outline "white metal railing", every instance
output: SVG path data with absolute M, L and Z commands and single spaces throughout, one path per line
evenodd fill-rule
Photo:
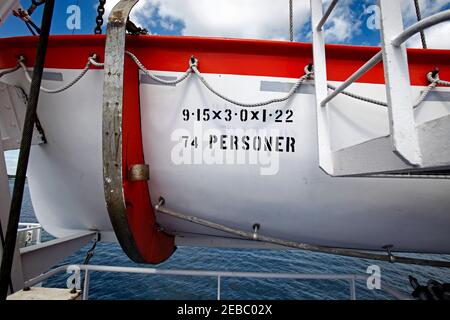
M 340 85 L 330 94 L 321 102 L 321 106 L 323 107 L 335 97 L 339 94 L 342 93 L 345 89 L 362 76 L 382 60 L 382 53 L 381 51 L 376 54 L 367 62 L 354 73 Z
M 434 25 L 450 20 L 450 9 L 438 13 L 419 21 L 408 28 L 390 42 L 397 47 L 401 45 L 411 37 L 416 34 Z M 375 55 L 365 64 L 354 73 L 347 80 L 337 87 L 335 91 L 329 95 L 321 102 L 321 106 L 324 106 L 339 94 L 343 92 L 346 88 L 367 72 L 379 62 L 383 60 L 382 50 Z M 333 0 L 319 22 L 316 28 L 318 31 L 322 31 L 322 28 L 338 1 L 339 0 Z
M 31 244 L 40 244 L 42 239 L 42 226 L 38 223 L 19 223 L 18 234 L 18 239 L 19 247 L 23 247 L 27 246 Z
M 439 164 L 437 160 L 431 159 L 424 154 L 419 142 L 419 137 L 416 127 L 413 104 L 411 97 L 411 89 L 407 55 L 405 43 L 410 37 L 434 25 L 450 20 L 450 9 L 441 12 L 421 20 L 404 30 L 402 20 L 402 13 L 399 1 L 383 0 L 378 0 L 380 10 L 381 42 L 381 51 L 374 56 L 336 88 L 333 92 L 329 93 L 327 79 L 325 43 L 325 39 L 323 27 L 338 1 L 332 1 L 324 14 L 322 0 L 310 0 L 311 6 L 312 30 L 316 99 L 317 124 L 319 155 L 319 164 L 328 174 L 335 175 L 335 167 L 331 149 L 330 128 L 327 106 L 329 102 L 381 61 L 383 60 L 390 132 L 390 137 L 394 154 L 410 166 L 418 168 L 425 167 L 433 167 L 435 162 Z M 374 172 L 391 171 L 395 169 L 388 165 L 381 168 L 368 168 L 366 172 Z M 348 168 L 345 174 L 353 174 L 352 168 Z M 362 173 L 356 169 L 357 173 Z
M 331 14 L 331 13 L 336 5 L 338 1 L 339 0 L 333 0 L 330 4 L 328 8 L 319 22 L 316 28 L 318 31 L 322 31 L 322 28 L 323 26 L 326 22 L 328 18 Z
M 395 46 L 399 46 L 411 37 L 416 34 L 430 27 L 443 22 L 450 20 L 450 9 L 443 11 L 423 19 L 412 25 L 402 32 L 399 36 L 392 40 L 392 44 Z
M 102 265 L 64 265 L 51 270 L 35 278 L 25 282 L 25 287 L 31 287 L 40 283 L 57 274 L 68 271 L 70 266 L 70 271 L 77 269 L 85 272 L 83 287 L 83 300 L 89 300 L 90 276 L 92 272 L 117 273 L 129 273 L 155 275 L 178 276 L 209 277 L 217 279 L 217 299 L 221 300 L 221 283 L 223 278 L 249 278 L 272 279 L 310 280 L 348 280 L 350 287 L 350 292 L 349 296 L 351 300 L 356 300 L 356 281 L 367 281 L 369 275 L 345 274 L 317 274 L 283 273 L 257 272 L 240 272 L 193 270 L 182 270 L 162 269 L 134 267 L 106 266 Z M 386 293 L 397 299 L 404 300 L 409 300 L 410 298 L 392 287 L 382 284 L 380 289 Z

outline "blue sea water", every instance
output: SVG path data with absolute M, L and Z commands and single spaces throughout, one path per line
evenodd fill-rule
M 364 274 L 368 266 L 375 264 L 381 267 L 381 283 L 395 288 L 405 294 L 410 294 L 412 290 L 408 281 L 408 275 L 413 275 L 423 282 L 434 279 L 444 282 L 450 282 L 450 270 L 428 267 L 398 264 L 307 252 L 298 250 L 236 249 L 185 247 L 179 247 L 173 256 L 156 268 L 173 269 L 264 272 L 339 274 Z M 215 278 L 129 274 L 91 273 L 89 299 L 216 299 L 217 283 Z M 349 281 L 255 279 L 223 278 L 221 299 L 292 299 L 349 299 Z M 149 267 L 131 262 L 122 251 L 118 244 L 108 243 L 99 243 L 90 264 L 137 267 Z M 368 290 L 364 282 L 357 282 L 357 299 L 392 299 L 392 297 L 380 290 Z M 26 189 L 20 222 L 36 222 L 28 190 Z M 61 261 L 58 265 L 69 264 L 82 264 L 91 243 L 74 254 Z M 43 286 L 65 288 L 68 274 L 60 274 L 46 281 Z M 450 255 L 420 255 L 426 258 L 437 258 L 450 261 Z M 44 232 L 43 241 L 51 239 L 50 235 Z M 12 179 L 10 185 L 11 189 L 13 185 Z

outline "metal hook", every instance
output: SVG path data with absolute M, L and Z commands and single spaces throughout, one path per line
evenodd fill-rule
M 381 248 L 385 249 L 387 251 L 389 260 L 390 263 L 394 263 L 395 261 L 395 256 L 392 254 L 391 249 L 395 246 L 391 245 L 386 245 Z
M 258 240 L 258 232 L 260 228 L 260 224 L 256 223 L 253 226 L 253 238 L 254 240 Z
M 198 60 L 193 54 L 190 58 L 190 60 L 189 64 L 191 68 L 194 67 L 198 67 Z
M 158 200 L 158 203 L 154 206 L 156 207 L 154 207 L 156 211 L 158 211 L 160 207 L 164 205 L 165 201 L 165 199 L 164 198 L 160 196 Z

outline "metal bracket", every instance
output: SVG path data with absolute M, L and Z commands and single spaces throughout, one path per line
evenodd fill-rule
M 385 69 L 386 92 L 388 102 L 389 120 L 392 143 L 394 152 L 408 163 L 414 166 L 421 165 L 422 159 L 414 116 L 414 110 L 412 106 L 411 90 L 406 47 L 405 44 L 396 47 L 392 42 L 392 39 L 403 32 L 403 27 L 400 3 L 396 1 L 386 0 L 379 0 L 381 12 L 381 27 L 384 69 Z
M 328 97 L 326 61 L 325 44 L 324 32 L 320 26 L 321 20 L 323 16 L 322 0 L 310 0 L 311 11 L 313 47 L 314 70 L 315 74 L 314 78 L 315 88 L 317 127 L 317 138 L 319 165 L 327 174 L 334 175 L 334 168 L 331 150 L 328 115 L 328 104 L 321 105 L 322 101 Z
M 78 250 L 93 240 L 96 241 L 98 238 L 98 233 L 95 231 L 84 231 L 66 237 L 53 240 L 20 249 L 20 254 L 22 265 L 24 279 L 28 280 L 41 274 L 72 253 Z
M 392 253 L 392 248 L 395 246 L 391 245 L 386 245 L 381 248 L 385 249 L 387 251 L 389 262 L 392 263 L 396 262 L 396 258 L 395 257 Z
M 140 181 L 148 181 L 149 179 L 149 165 L 145 164 L 135 164 L 130 167 L 128 174 L 128 180 L 131 181 L 135 182 Z
M 258 232 L 260 228 L 260 224 L 259 223 L 255 223 L 253 226 L 253 240 L 258 240 Z
M 114 230 L 120 244 L 129 257 L 136 262 L 144 262 L 136 246 L 135 241 L 128 225 L 123 185 L 122 142 L 122 120 L 123 98 L 123 83 L 126 28 L 127 21 L 131 10 L 139 0 L 120 0 L 112 10 L 108 20 L 106 36 L 104 71 L 103 110 L 103 165 L 104 191 L 107 208 Z

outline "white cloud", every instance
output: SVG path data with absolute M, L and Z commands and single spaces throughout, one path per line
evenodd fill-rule
M 169 31 L 175 30 L 176 22 L 182 23 L 182 35 L 248 38 L 286 40 L 289 36 L 288 11 L 288 0 L 282 0 L 176 0 L 140 0 L 133 11 L 132 16 L 133 21 L 151 31 L 156 28 L 155 14 L 161 27 Z M 351 11 L 351 4 L 358 0 L 340 0 L 325 26 L 327 42 L 350 42 L 355 36 L 360 34 L 362 25 L 367 17 L 359 13 Z M 309 0 L 294 0 L 294 20 L 296 32 L 302 32 L 300 39 L 310 38 L 310 29 Z M 426 30 L 427 42 L 430 48 L 450 48 L 450 39 L 449 35 L 450 23 L 445 23 Z M 420 0 L 422 16 L 426 17 L 442 10 L 448 4 L 450 0 Z M 412 0 L 402 0 L 402 6 L 403 18 L 406 25 L 410 25 L 416 21 L 414 5 Z M 411 47 L 421 47 L 419 36 L 415 36 L 406 44 Z M 106 8 L 108 14 L 117 1 L 107 1 Z M 374 0 L 365 0 L 366 5 L 373 4 Z M 330 0 L 326 0 L 324 4 L 324 10 L 329 4 Z
M 164 23 L 169 23 L 174 21 L 182 21 L 184 25 L 182 32 L 185 35 L 211 36 L 245 38 L 270 39 L 287 39 L 289 35 L 289 25 L 288 20 L 289 14 L 287 1 L 262 0 L 217 0 L 213 1 L 207 0 L 140 0 L 132 14 L 134 21 L 143 26 L 151 28 L 150 22 L 153 11 L 158 7 L 158 14 Z M 294 12 L 294 22 L 297 28 L 302 26 L 309 20 L 309 1 L 295 1 Z M 111 9 L 114 4 L 110 0 L 107 4 L 107 10 Z
M 360 18 L 356 13 L 351 11 L 350 6 L 353 0 L 345 0 L 339 2 L 334 9 L 327 21 L 324 28 L 325 32 L 325 38 L 327 42 L 342 42 L 350 40 L 353 36 L 359 34 L 361 30 L 362 22 Z M 326 1 L 324 5 L 324 12 L 328 6 L 330 1 Z

